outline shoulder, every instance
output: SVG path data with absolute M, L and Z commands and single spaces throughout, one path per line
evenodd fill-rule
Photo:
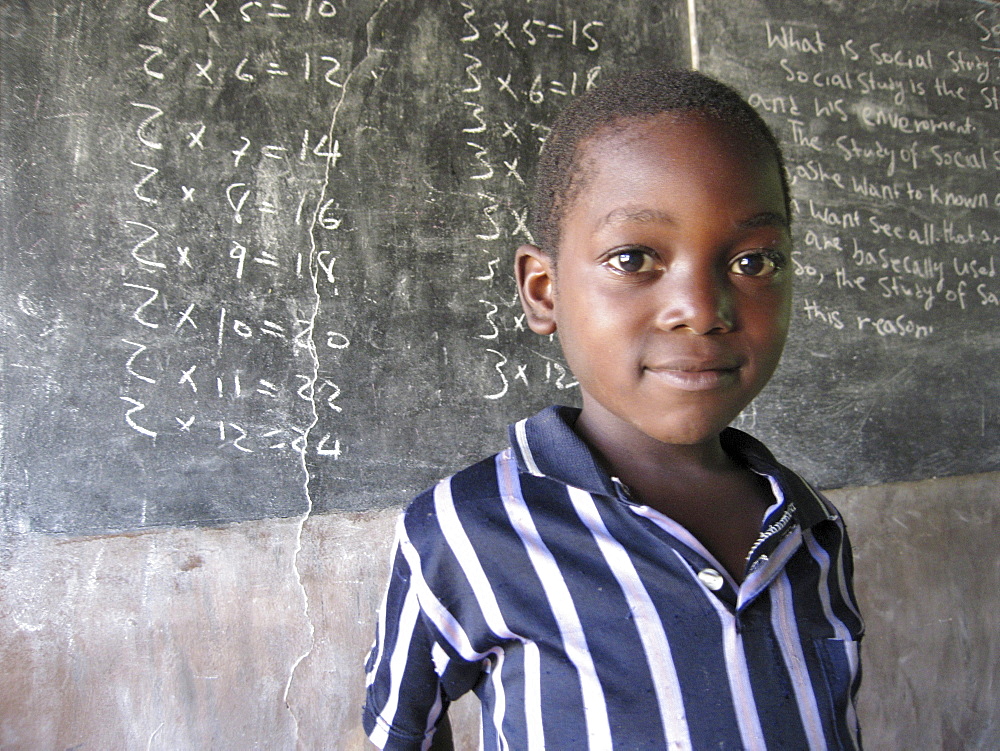
M 517 467 L 510 448 L 476 462 L 453 474 L 442 479 L 416 496 L 403 511 L 403 521 L 408 536 L 412 539 L 442 534 L 442 527 L 458 522 L 465 526 L 478 524 L 477 518 L 488 515 L 488 511 L 501 497 L 499 474 L 505 471 L 517 472 Z
M 573 424 L 579 411 L 572 408 L 553 406 L 508 427 L 509 445 L 503 451 L 475 463 L 440 481 L 417 496 L 404 511 L 404 533 L 414 540 L 441 540 L 442 536 L 454 543 L 466 537 L 493 540 L 517 532 L 517 522 L 529 508 L 532 515 L 560 514 L 565 507 L 567 487 L 580 488 L 589 492 L 611 496 L 615 493 L 612 482 L 590 450 L 574 431 Z

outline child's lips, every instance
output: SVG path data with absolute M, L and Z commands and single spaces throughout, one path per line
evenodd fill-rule
M 703 391 L 735 385 L 738 381 L 739 370 L 742 364 L 736 359 L 726 357 L 709 359 L 689 358 L 679 358 L 647 366 L 645 370 L 661 380 L 677 388 L 688 391 Z

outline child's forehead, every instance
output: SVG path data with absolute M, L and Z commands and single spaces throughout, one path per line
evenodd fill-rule
M 780 166 L 775 153 L 757 138 L 720 120 L 695 113 L 668 113 L 660 115 L 616 121 L 613 125 L 599 130 L 580 142 L 564 204 L 562 223 L 568 221 L 574 207 L 583 202 L 601 204 L 609 180 L 613 183 L 629 182 L 629 176 L 652 173 L 664 178 L 672 172 L 679 179 L 699 179 L 703 175 L 721 172 L 747 183 L 779 179 Z
M 709 146 L 714 151 L 744 160 L 755 160 L 769 157 L 777 163 L 777 158 L 757 134 L 734 126 L 700 111 L 668 111 L 649 116 L 622 118 L 597 128 L 578 144 L 576 159 L 578 166 L 588 170 L 614 167 L 624 154 L 655 141 L 673 151 L 685 154 L 688 146 L 697 144 L 698 149 L 689 154 L 694 160 Z
M 636 118 L 594 134 L 577 158 L 574 173 L 559 220 L 561 245 L 563 230 L 591 231 L 596 225 L 607 226 L 610 219 L 628 216 L 630 224 L 649 223 L 649 216 L 667 217 L 695 203 L 732 219 L 737 214 L 777 217 L 782 227 L 791 224 L 779 159 L 771 148 L 729 124 L 715 118 L 670 113 L 664 116 Z
M 548 176 L 552 208 L 539 229 L 548 231 L 546 250 L 557 257 L 562 241 L 562 233 L 582 204 L 605 205 L 603 184 L 609 180 L 620 183 L 627 175 L 656 174 L 665 179 L 671 173 L 683 182 L 685 173 L 697 182 L 714 173 L 725 174 L 748 186 L 753 185 L 768 194 L 777 186 L 783 215 L 791 221 L 791 209 L 788 188 L 779 147 L 756 124 L 710 110 L 676 109 L 616 117 L 591 125 L 585 132 L 579 131 L 571 136 L 573 145 L 564 142 L 556 147 L 568 157 L 563 160 L 564 169 L 558 183 Z

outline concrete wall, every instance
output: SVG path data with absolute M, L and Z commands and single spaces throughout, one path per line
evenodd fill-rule
M 0 747 L 4 749 L 365 749 L 358 721 L 362 692 L 361 665 L 372 637 L 373 617 L 385 578 L 394 511 L 246 523 L 220 529 L 190 529 L 86 539 L 21 534 L 0 541 Z M 1000 473 L 831 492 L 849 520 L 856 545 L 857 583 L 867 622 L 861 714 L 867 746 L 872 749 L 996 749 L 1000 741 Z M 466 720 L 475 713 L 474 699 L 460 708 L 458 748 L 475 748 L 477 735 Z

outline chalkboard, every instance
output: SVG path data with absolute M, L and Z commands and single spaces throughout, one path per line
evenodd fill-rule
M 1000 328 L 1000 115 L 1000 5 L 969 0 L 828 3 L 817 0 L 697 1 L 699 67 L 738 87 L 773 126 L 786 148 L 796 206 L 796 306 L 793 334 L 780 372 L 748 416 L 752 431 L 764 437 L 791 464 L 827 487 L 1000 470 Z
M 436 478 L 503 446 L 503 425 L 552 402 L 574 403 L 579 396 L 553 342 L 527 332 L 509 273 L 512 249 L 529 237 L 526 183 L 552 116 L 567 100 L 615 71 L 656 63 L 696 64 L 743 90 L 785 141 L 796 206 L 796 307 L 792 340 L 775 381 L 738 421 L 820 485 L 830 487 L 1000 469 L 996 246 L 1000 238 L 1000 10 L 976 2 L 557 2 L 269 0 L 242 3 L 170 0 L 70 5 L 42 0 L 0 7 L 0 224 L 3 396 L 0 456 L 6 530 L 93 533 L 376 508 L 402 503 Z
M 86 534 L 398 505 L 437 477 L 503 446 L 505 424 L 552 401 L 577 398 L 554 341 L 539 341 L 524 325 L 510 276 L 512 247 L 528 239 L 526 183 L 549 121 L 561 105 L 614 69 L 656 62 L 684 64 L 689 54 L 684 8 L 609 2 L 484 2 L 297 0 L 241 2 L 162 0 L 72 4 L 32 0 L 0 7 L 2 232 L 3 410 L 2 471 L 5 528 Z

